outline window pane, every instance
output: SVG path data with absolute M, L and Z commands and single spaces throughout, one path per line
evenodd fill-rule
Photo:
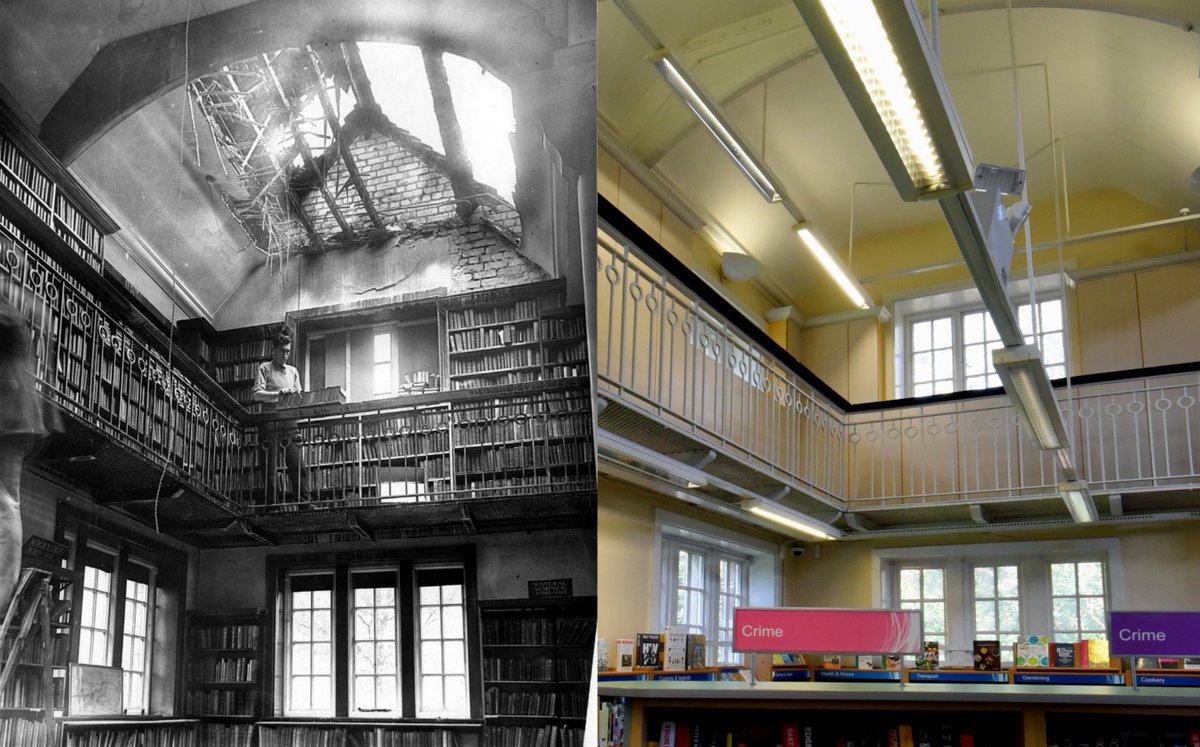
M 1103 631 L 1106 627 L 1104 599 L 1095 597 L 1087 597 L 1079 599 L 1080 623 L 1080 629 L 1084 631 Z
M 426 674 L 441 674 L 443 671 L 442 660 L 442 647 L 439 641 L 423 641 L 421 644 L 421 658 L 422 672 Z
M 944 595 L 944 572 L 940 569 L 928 569 L 923 572 L 923 596 L 927 599 L 942 599 Z
M 395 590 L 391 588 L 377 588 L 375 591 L 376 605 L 382 607 L 394 607 L 395 601 Z
M 935 348 L 939 348 L 952 347 L 953 341 L 951 319 L 947 317 L 933 320 L 933 343 Z
M 420 605 L 437 605 L 440 601 L 440 591 L 438 586 L 422 586 L 419 591 L 419 601 Z
M 376 707 L 381 709 L 395 710 L 398 702 L 396 677 L 392 676 L 377 677 L 376 684 Z
M 330 674 L 332 670 L 332 662 L 331 645 L 328 643 L 317 643 L 312 646 L 313 670 L 313 674 Z
M 914 384 L 913 393 L 913 397 L 923 397 L 933 395 L 933 388 L 931 384 L 927 383 Z
M 396 634 L 395 617 L 395 613 L 394 608 L 389 606 L 377 608 L 374 615 L 374 638 L 381 640 L 393 640 Z
M 998 583 L 997 585 L 999 596 L 1004 597 L 1014 597 L 1018 595 L 1018 572 L 1016 566 L 1001 566 L 997 572 Z
M 356 608 L 369 607 L 373 605 L 374 601 L 374 590 L 370 588 L 360 588 L 354 590 L 354 604 Z
M 311 608 L 312 604 L 312 592 L 304 591 L 302 592 L 295 592 L 293 596 L 293 607 L 296 609 L 304 609 Z
M 912 324 L 912 346 L 914 351 L 922 351 L 929 350 L 932 345 L 932 338 L 931 334 L 932 326 L 931 322 L 927 321 L 923 321 Z
M 421 691 L 422 709 L 425 711 L 439 711 L 443 710 L 443 705 L 442 690 L 441 686 L 442 678 L 438 676 L 422 676 Z
M 980 343 L 984 342 L 984 331 L 983 316 L 982 312 L 964 314 L 963 319 L 963 336 L 965 344 Z
M 1039 303 L 1041 328 L 1043 332 L 1051 332 L 1063 329 L 1062 308 L 1062 303 L 1060 299 L 1055 299 Z
M 420 635 L 422 640 L 431 639 L 436 639 L 441 637 L 442 629 L 441 620 L 442 612 L 440 607 L 434 606 L 430 607 L 422 607 L 420 614 Z
M 974 587 L 976 596 L 985 596 L 990 597 L 995 596 L 996 589 L 995 578 L 995 570 L 991 567 L 976 567 L 974 570 Z
M 1015 600 L 1003 600 L 998 603 L 999 617 L 999 630 L 1004 630 L 1015 631 L 1020 629 L 1019 610 L 1019 602 Z
M 331 608 L 331 592 L 327 590 L 322 591 L 316 591 L 312 592 L 313 608 Z
M 936 378 L 951 378 L 953 375 L 953 351 L 949 349 L 944 350 L 939 350 L 934 353 L 934 358 L 933 365 Z
M 1031 308 L 1029 304 L 1021 304 L 1018 308 L 1018 320 L 1020 329 L 1024 335 L 1028 336 L 1033 334 L 1034 332 Z
M 292 677 L 292 696 L 291 703 L 293 708 L 300 710 L 311 710 L 310 678 L 306 677 Z
M 443 662 L 445 674 L 461 674 L 465 673 L 465 667 L 464 646 L 462 641 L 449 641 L 444 644 L 443 651 Z
M 445 699 L 446 709 L 451 712 L 466 712 L 468 709 L 466 679 L 464 676 L 450 676 L 445 678 Z
M 922 608 L 923 620 L 923 628 L 926 632 L 937 633 L 943 633 L 946 631 L 945 608 L 945 604 L 941 602 L 928 602 L 923 604 Z
M 394 674 L 398 671 L 396 653 L 396 643 L 384 642 L 376 644 L 376 667 L 378 672 L 384 672 L 390 674 Z
M 444 608 L 444 619 L 443 617 L 444 629 L 443 634 L 445 638 L 463 638 L 463 608 L 459 606 L 448 606 Z
M 933 377 L 933 357 L 931 353 L 919 353 L 913 356 L 913 373 L 914 381 L 919 382 L 930 381 Z
M 1056 596 L 1061 595 L 1072 595 L 1076 593 L 1075 576 L 1075 565 L 1068 563 L 1056 563 L 1051 565 L 1051 580 L 1052 594 Z
M 900 593 L 902 599 L 916 599 L 920 598 L 920 571 L 915 569 L 902 569 L 900 572 Z
M 354 647 L 354 670 L 357 675 L 366 675 L 375 673 L 375 648 L 373 643 L 356 643 Z
M 1065 597 L 1053 599 L 1053 625 L 1055 631 L 1073 631 L 1078 630 L 1077 621 L 1077 608 L 1076 599 L 1072 597 Z
M 390 361 L 391 345 L 391 338 L 390 333 L 374 334 L 374 363 Z
M 322 676 L 320 677 L 314 677 L 312 681 L 312 706 L 314 710 L 329 710 L 332 706 L 332 678 L 328 676 Z
M 996 603 L 991 601 L 975 601 L 975 626 L 977 630 L 986 631 L 994 631 L 999 629 L 996 623 Z
M 1103 572 L 1101 563 L 1096 562 L 1087 562 L 1078 564 L 1079 590 L 1079 594 L 1100 595 L 1104 593 Z
M 374 626 L 375 616 L 371 609 L 356 609 L 354 617 L 354 636 L 356 640 L 370 639 L 374 639 Z
M 328 611 L 315 611 L 313 614 L 312 630 L 313 640 L 332 640 L 331 623 L 331 613 Z
M 442 603 L 449 605 L 461 605 L 463 601 L 462 589 L 462 585 L 446 585 L 442 587 Z
M 295 675 L 306 675 L 311 674 L 311 644 L 294 644 L 292 647 L 292 673 Z
M 299 611 L 294 613 L 293 618 L 293 640 L 303 642 L 312 641 L 312 622 L 311 624 L 312 613 L 305 611 Z
M 362 676 L 364 677 L 355 677 L 354 686 L 355 705 L 357 710 L 372 710 L 376 708 L 375 699 L 375 678 Z
M 392 371 L 390 363 L 375 364 L 373 375 L 373 394 L 383 394 L 391 392 L 392 388 Z
M 1065 354 L 1063 340 L 1063 336 L 1061 332 L 1049 333 L 1042 338 L 1042 346 L 1044 362 L 1048 365 L 1062 364 L 1065 360 Z

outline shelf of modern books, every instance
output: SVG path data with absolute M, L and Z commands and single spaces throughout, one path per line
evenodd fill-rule
M 996 686 L 967 683 L 926 684 L 918 687 L 867 681 L 851 687 L 839 683 L 729 682 L 705 683 L 665 682 L 600 682 L 601 744 L 629 747 L 729 744 L 757 747 L 792 746 L 831 747 L 850 744 L 964 747 L 1102 744 L 1106 747 L 1137 747 L 1141 745 L 1190 744 L 1190 733 L 1200 729 L 1200 700 L 1182 691 L 1167 689 L 1137 689 L 1125 686 L 1087 687 Z
M 489 600 L 480 604 L 483 656 L 484 702 L 484 739 L 487 747 L 523 747 L 527 745 L 557 745 L 567 747 L 582 745 L 584 720 L 587 713 L 595 623 L 596 597 L 566 597 L 541 599 Z

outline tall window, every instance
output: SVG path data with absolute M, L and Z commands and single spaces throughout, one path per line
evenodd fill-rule
M 398 662 L 397 640 L 399 636 L 398 631 L 396 587 L 396 571 L 352 573 L 353 597 L 353 656 L 352 660 L 353 694 L 352 710 L 359 713 L 396 713 L 399 709 Z
M 683 626 L 691 633 L 705 634 L 708 664 L 731 664 L 738 663 L 732 648 L 734 609 L 749 603 L 749 559 L 716 547 L 673 539 L 664 543 L 665 575 L 664 594 L 666 602 L 667 624 Z
M 1087 638 L 1106 638 L 1106 599 L 1104 565 L 1097 561 L 1082 562 L 1062 562 L 1050 564 L 1054 640 L 1072 642 Z
M 333 714 L 333 621 L 332 574 L 293 575 L 288 593 L 288 607 L 287 644 L 288 648 L 287 695 L 288 710 L 292 713 Z
M 426 718 L 471 718 L 471 671 L 480 665 L 468 652 L 468 609 L 473 603 L 463 566 L 424 566 L 425 561 L 397 559 L 394 553 L 382 554 L 375 560 L 358 556 L 319 567 L 291 570 L 297 558 L 275 559 L 286 637 L 277 642 L 286 693 L 283 716 Z M 345 672 L 346 685 L 339 685 L 335 672 Z
M 419 715 L 448 717 L 468 715 L 464 596 L 464 589 L 461 570 L 418 570 L 417 578 L 420 696 Z
M 150 582 L 126 579 L 122 660 L 125 711 L 132 713 L 146 713 L 147 697 L 146 681 L 149 669 L 149 636 L 151 628 Z
M 1107 610 L 1120 603 L 1120 597 L 1111 598 L 1108 578 L 1114 563 L 1119 563 L 1119 547 L 1114 540 L 1082 540 L 1074 541 L 997 543 L 873 551 L 881 561 L 882 581 L 879 603 L 886 608 L 900 608 L 922 611 L 925 639 L 939 641 L 942 662 L 950 666 L 970 666 L 974 640 L 1000 640 L 1003 661 L 1011 662 L 1011 645 L 1024 635 L 1046 635 L 1054 642 L 1072 642 L 1084 638 L 1106 638 Z
M 80 616 L 79 663 L 105 666 L 109 664 L 109 632 L 111 628 L 112 572 L 90 565 L 84 567 L 84 584 Z
M 947 622 L 945 569 L 936 567 L 918 568 L 900 568 L 899 575 L 899 595 L 901 609 L 921 611 L 922 615 L 922 636 L 924 641 L 937 641 L 940 649 L 947 649 Z
M 394 393 L 392 357 L 392 336 L 390 331 L 375 332 L 373 339 L 373 396 L 388 396 Z
M 1001 644 L 1001 661 L 1007 663 L 1011 658 L 1011 645 L 1020 638 L 1021 629 L 1019 568 L 1016 564 L 1000 565 L 976 565 L 972 570 L 972 580 L 974 627 L 974 640 L 999 640 Z
M 908 395 L 919 397 L 960 391 L 999 387 L 1001 383 L 992 365 L 992 351 L 1002 346 L 999 334 L 988 311 L 971 306 L 909 320 L 907 331 Z M 1050 298 L 1038 302 L 1038 318 L 1034 320 L 1031 305 L 1027 303 L 1018 305 L 1018 320 L 1027 343 L 1037 343 L 1051 379 L 1066 376 L 1064 318 L 1061 298 Z

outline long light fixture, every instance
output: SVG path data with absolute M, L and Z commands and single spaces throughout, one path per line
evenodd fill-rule
M 804 245 L 825 270 L 835 281 L 847 297 L 860 309 L 868 309 L 870 304 L 862 287 L 843 266 L 841 261 L 829 250 L 815 233 L 806 224 L 797 224 L 792 227 Z
M 912 0 L 793 0 L 903 199 L 914 201 L 972 188 L 972 161 L 962 129 L 916 6 Z
M 1093 523 L 1099 520 L 1098 512 L 1093 502 L 1086 482 L 1078 480 L 1061 483 L 1059 487 L 1061 495 L 1074 522 L 1079 523 Z
M 1061 450 L 1069 443 L 1065 424 L 1053 392 L 1046 369 L 1036 346 L 1031 344 L 999 349 L 993 350 L 993 365 L 1023 424 L 1042 450 Z
M 681 487 L 695 489 L 707 486 L 709 476 L 701 470 L 637 443 L 611 433 L 598 427 L 596 433 L 597 450 L 612 457 L 633 462 L 656 471 L 679 482 Z
M 764 165 L 759 162 L 744 145 L 719 113 L 717 108 L 683 70 L 671 58 L 665 50 L 659 50 L 649 58 L 661 75 L 717 140 L 764 199 L 769 202 L 777 202 L 783 197 Z
M 807 516 L 770 500 L 761 497 L 743 501 L 740 505 L 750 513 L 805 535 L 828 540 L 836 539 L 842 536 L 842 532 L 835 527 Z

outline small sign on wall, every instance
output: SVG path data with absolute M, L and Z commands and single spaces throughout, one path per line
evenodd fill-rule
M 32 535 L 23 545 L 22 564 L 28 567 L 34 567 L 49 571 L 60 570 L 62 561 L 66 558 L 69 549 L 68 545 Z
M 572 579 L 568 578 L 557 579 L 529 580 L 528 585 L 530 598 L 565 598 L 573 595 Z

